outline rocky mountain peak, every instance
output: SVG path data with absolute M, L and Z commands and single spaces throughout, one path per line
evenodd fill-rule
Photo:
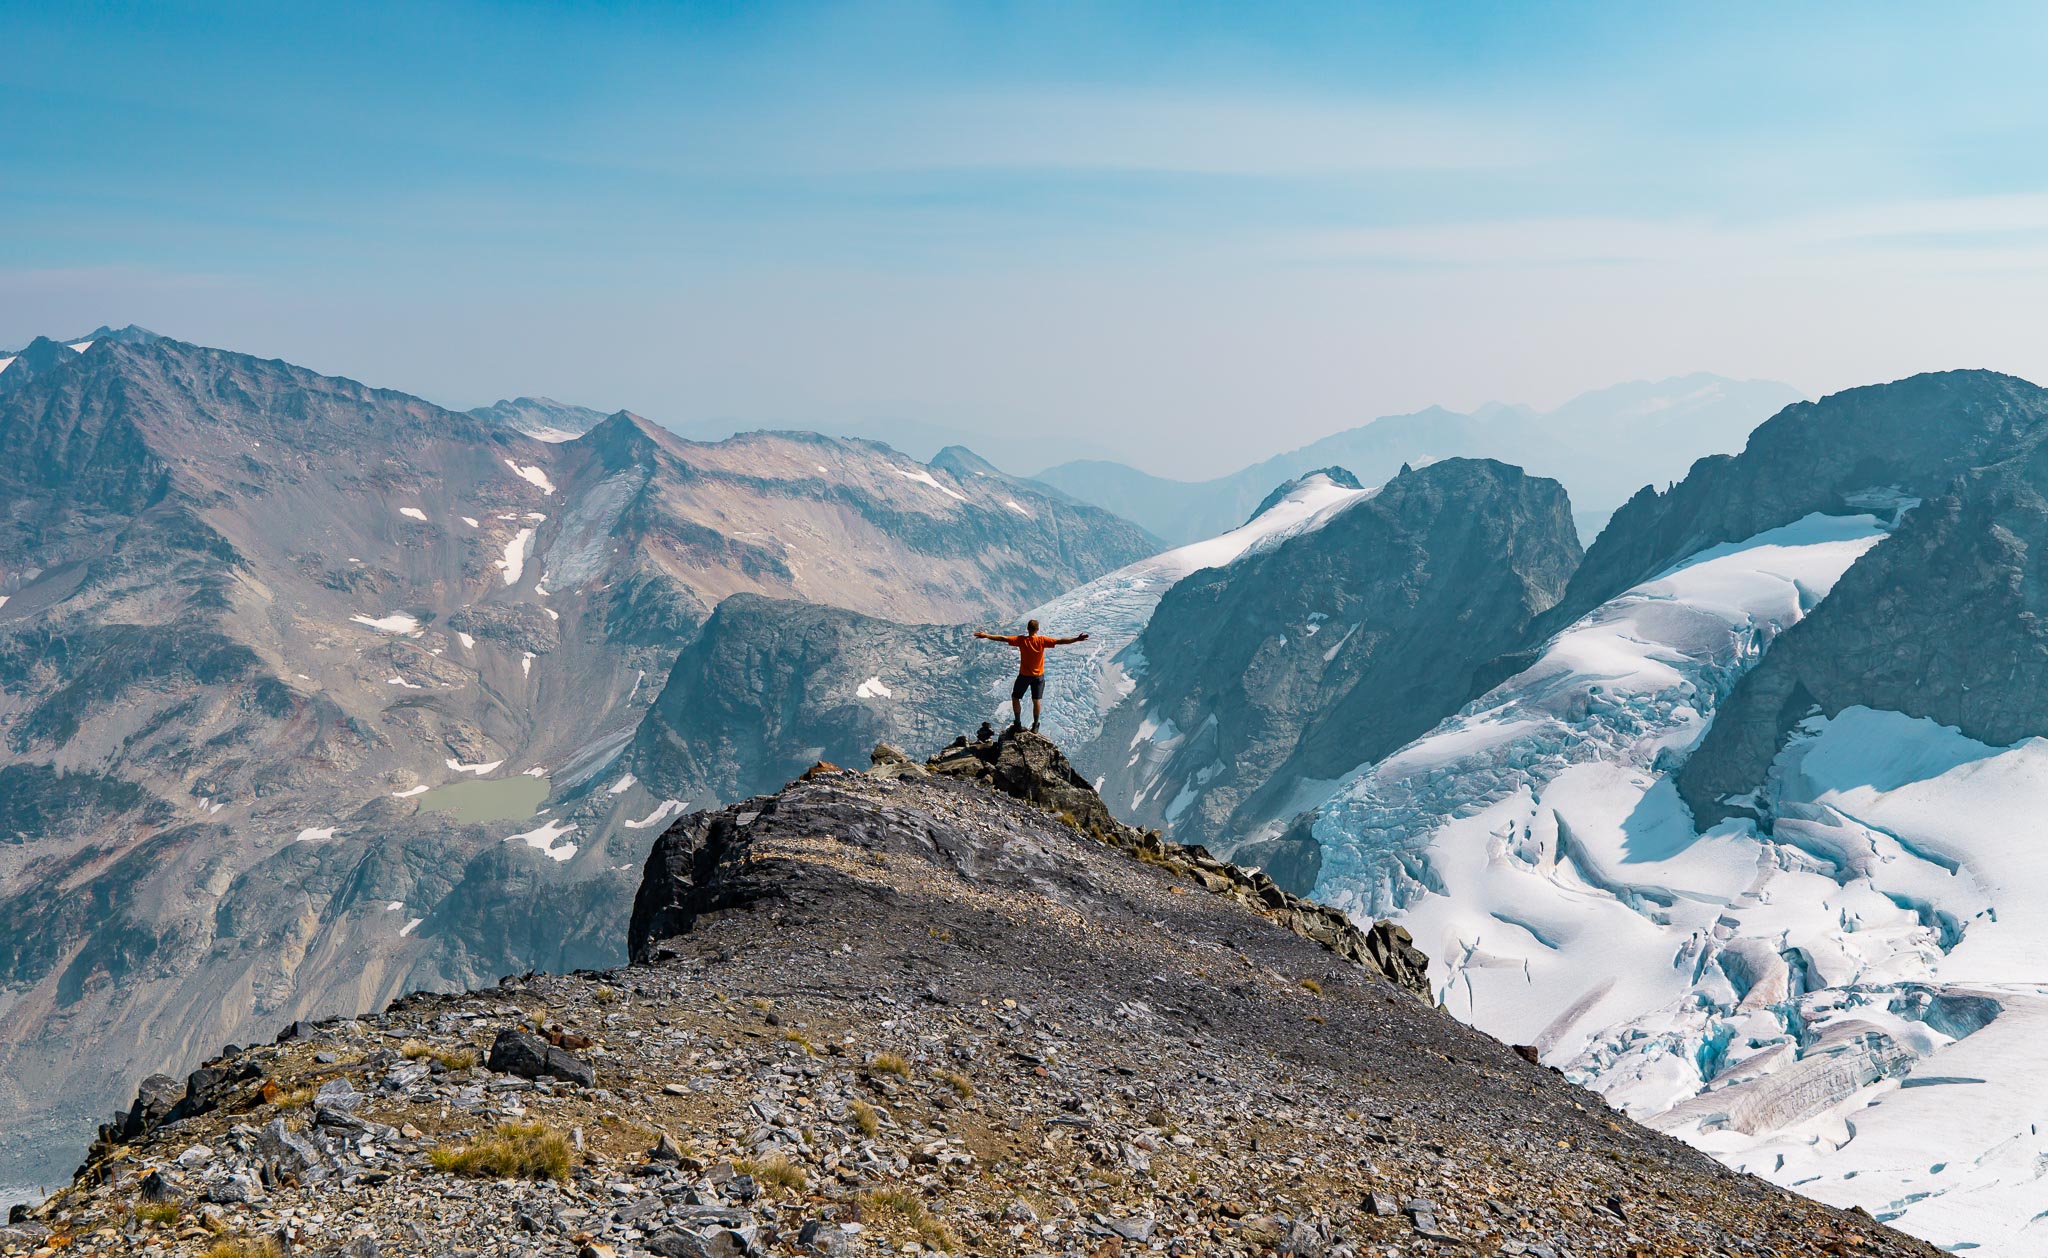
M 1620 509 L 1590 548 L 1559 605 L 1539 623 L 1531 637 L 1540 640 L 1617 594 L 1711 545 L 1736 542 L 1817 512 L 1842 516 L 1872 509 L 1872 503 L 1938 496 L 1962 473 L 2005 458 L 2048 428 L 2048 390 L 2013 376 L 1981 369 L 1918 374 L 1892 383 L 1853 388 L 1812 402 L 1794 402 L 1755 429 L 1741 454 L 1701 458 L 1682 481 L 1664 491 L 1646 485 Z
M 866 773 L 820 765 L 777 793 L 676 823 L 651 854 L 634 912 L 634 965 L 602 973 L 514 978 L 469 995 L 409 995 L 378 1015 L 291 1023 L 271 1045 L 224 1051 L 185 1079 L 151 1078 L 69 1187 L 0 1231 L 0 1244 L 81 1252 L 266 1252 L 403 1255 L 519 1250 L 566 1255 L 1200 1253 L 1453 1253 L 1475 1245 L 1511 1253 L 1765 1251 L 1931 1256 L 1934 1251 L 1857 1216 L 1792 1197 L 1617 1116 L 1561 1077 L 1402 992 L 1371 957 L 1357 963 L 1245 899 L 1239 874 L 1182 848 L 1124 849 L 1049 809 L 1085 789 L 1049 741 L 1019 735 L 950 749 L 922 764 L 880 747 Z

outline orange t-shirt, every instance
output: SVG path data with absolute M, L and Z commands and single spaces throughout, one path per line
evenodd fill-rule
M 1020 652 L 1019 675 L 1027 677 L 1043 675 L 1046 649 L 1056 644 L 1055 639 L 1044 635 L 1015 635 L 1001 639 L 1007 643 L 1018 648 Z

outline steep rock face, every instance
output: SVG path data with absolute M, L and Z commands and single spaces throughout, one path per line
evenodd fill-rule
M 470 984 L 510 970 L 599 964 L 623 955 L 623 924 L 590 913 L 672 813 L 644 791 L 595 792 L 687 638 L 719 599 L 741 590 L 843 602 L 922 620 L 1011 610 L 1150 551 L 1140 531 L 1103 513 L 1011 486 L 960 485 L 881 446 L 782 434 L 694 444 L 622 412 L 568 441 L 538 441 L 500 422 L 295 367 L 136 332 L 32 345 L 0 369 L 0 771 L 9 790 L 0 821 L 27 838 L 0 847 L 0 1185 L 47 1182 L 65 1141 L 111 1104 L 131 1069 L 182 1068 L 199 1050 L 271 1021 L 373 1004 L 408 986 Z
M 876 742 L 925 746 L 995 714 L 1008 693 L 1000 689 L 1015 660 L 971 637 L 971 626 L 903 625 L 835 608 L 742 595 L 725 600 L 677 660 L 630 748 L 625 765 L 661 797 L 695 801 L 728 801 L 772 790 L 818 760 L 860 764 Z
M 1779 638 L 1759 664 L 1743 676 L 1678 776 L 1679 791 L 1703 828 L 1731 816 L 1759 816 L 1758 791 L 1792 731 L 1812 714 L 1831 718 L 1854 706 L 1932 719 L 1982 743 L 2002 746 L 2048 732 L 2048 549 L 2048 446 L 2037 440 L 2032 450 L 1960 479 L 1950 493 L 1912 509 L 1894 535 L 1851 568 L 1814 612 Z
M 1663 494 L 1648 488 L 1629 500 L 1590 547 L 1563 600 L 1538 624 L 1535 638 L 1545 638 L 1605 601 L 1708 546 L 1740 541 L 1817 512 L 1844 516 L 1862 511 L 1895 511 L 1904 500 L 1937 497 L 1964 471 L 2006 458 L 2048 426 L 2048 392 L 2022 379 L 1985 371 L 1927 373 L 1789 406 L 1756 429 L 1740 454 L 1701 459 L 1682 482 Z
M 1186 840 L 1250 839 L 1313 803 L 1303 795 L 1402 744 L 1475 695 L 1475 670 L 1520 638 L 1532 619 L 1557 599 L 1580 555 L 1566 497 L 1557 484 L 1490 461 L 1458 459 L 1403 472 L 1378 491 L 1345 507 L 1315 530 L 1184 579 L 1166 595 L 1130 653 L 1137 684 L 1078 758 L 1106 776 L 1103 795 L 1141 821 Z M 1305 887 L 1311 855 L 1284 866 Z

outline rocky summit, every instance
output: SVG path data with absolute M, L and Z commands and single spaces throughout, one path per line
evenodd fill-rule
M 1424 961 L 1393 928 L 1363 932 L 1247 871 L 1118 823 L 1048 741 L 1020 733 L 956 745 L 923 762 L 883 746 L 862 773 L 820 764 L 777 793 L 679 820 L 654 845 L 632 913 L 633 964 L 610 972 L 516 978 L 465 996 L 411 995 L 374 1016 L 289 1025 L 272 1045 L 224 1051 L 181 1082 L 156 1076 L 96 1145 L 71 1186 L 0 1231 L 0 1254 L 366 1255 L 1131 1254 L 1449 1255 L 1934 1254 L 1868 1219 L 1797 1198 L 1617 1116 L 1592 1095 L 1421 1000 Z

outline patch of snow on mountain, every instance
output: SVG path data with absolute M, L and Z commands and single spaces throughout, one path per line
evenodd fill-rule
M 534 653 L 530 652 L 521 652 L 521 658 L 522 676 L 530 677 L 532 662 L 536 658 Z
M 550 819 L 534 830 L 508 836 L 504 842 L 522 842 L 556 861 L 566 861 L 575 855 L 578 847 L 574 844 L 557 844 L 556 840 L 578 828 L 576 824 Z
M 401 937 L 408 937 L 424 922 L 424 918 L 413 918 L 408 920 L 399 933 Z
M 301 830 L 293 842 L 300 843 L 322 841 L 333 838 L 339 828 L 335 826 L 326 827 L 309 827 Z
M 941 483 L 926 470 L 921 468 L 910 470 L 892 467 L 890 469 L 905 478 L 926 485 L 962 502 L 969 501 L 965 496 Z
M 1700 835 L 1667 774 L 1693 746 L 1733 682 L 1883 534 L 1876 517 L 1811 517 L 1740 543 L 1714 547 L 1590 613 L 1552 641 L 1535 664 L 1387 760 L 1351 776 L 1311 820 L 1324 857 L 1316 895 L 1361 919 L 1393 915 L 1417 936 L 1447 1009 L 1508 1042 L 1524 1043 L 1631 1114 L 1744 1168 L 1838 1205 L 1856 1205 L 1941 1245 L 2010 1254 L 2048 1252 L 2048 1221 L 2031 1222 L 2048 1183 L 2048 1099 L 2029 1086 L 2048 1024 L 2048 915 L 2027 912 L 2048 877 L 2048 844 L 2018 839 L 2048 828 L 2048 740 L 1992 749 L 1925 721 L 1859 709 L 1807 721 L 1779 758 L 1758 800 L 1770 827 L 1733 820 Z
M 631 788 L 637 780 L 631 772 L 624 775 L 607 789 L 607 793 L 615 795 L 620 794 Z
M 893 691 L 882 682 L 879 676 L 872 676 L 858 685 L 856 692 L 857 697 L 865 699 L 870 698 L 887 698 L 892 697 Z
M 81 354 L 90 348 L 96 342 L 92 340 L 85 340 L 83 341 L 69 344 L 69 348 Z
M 458 631 L 456 635 L 458 640 L 465 649 L 473 649 L 475 645 L 475 640 L 473 636 L 465 632 Z
M 386 616 L 374 618 L 363 614 L 357 614 L 350 617 L 351 622 L 364 625 L 378 631 L 393 634 L 410 634 L 419 630 L 419 622 L 414 616 L 401 613 L 394 613 Z
M 477 518 L 469 516 L 461 516 L 460 519 L 469 527 L 473 529 L 480 528 L 480 523 Z
M 514 474 L 539 488 L 547 495 L 552 495 L 557 489 L 543 469 L 537 466 L 522 465 L 507 457 L 504 462 Z
M 494 761 L 475 764 L 464 764 L 454 758 L 447 758 L 444 762 L 447 768 L 456 772 L 466 772 L 481 777 L 493 772 L 503 764 L 503 760 Z
M 1028 519 L 1035 518 L 1031 512 L 1013 499 L 1005 499 L 1005 506 Z
M 1175 583 L 1198 570 L 1227 565 L 1254 547 L 1316 529 L 1337 513 L 1377 491 L 1346 488 L 1319 474 L 1303 478 L 1284 498 L 1236 530 L 1133 563 L 1057 597 L 1030 612 L 1049 635 L 1066 636 L 1088 631 L 1090 641 L 1057 648 L 1049 655 L 1048 683 L 1043 722 L 1050 738 L 1078 746 L 1097 734 L 1104 716 L 1133 689 L 1144 663 L 1134 644 L 1160 600 Z M 995 699 L 1007 699 L 1007 681 Z
M 409 689 L 424 689 L 422 685 L 408 681 L 401 676 L 393 675 L 387 679 L 387 684 L 394 685 Z
M 555 444 L 571 441 L 582 435 L 574 431 L 547 426 L 525 429 L 527 435 L 544 442 Z
M 399 515 L 421 522 L 425 522 L 429 519 L 423 510 L 413 507 L 404 507 L 399 509 Z
M 626 829 L 643 829 L 655 826 L 680 813 L 685 806 L 685 802 L 677 800 L 665 800 L 647 817 L 637 820 L 627 820 L 622 823 Z
M 508 586 L 517 584 L 523 573 L 527 553 L 535 531 L 531 528 L 522 528 L 505 546 L 502 559 L 494 564 L 502 571 L 504 584 Z
M 429 790 L 428 786 L 421 784 L 405 790 L 390 792 L 391 797 L 400 799 L 409 798 L 422 794 Z
M 0 373 L 4 373 L 16 360 L 16 356 L 9 356 L 5 357 L 0 357 Z

